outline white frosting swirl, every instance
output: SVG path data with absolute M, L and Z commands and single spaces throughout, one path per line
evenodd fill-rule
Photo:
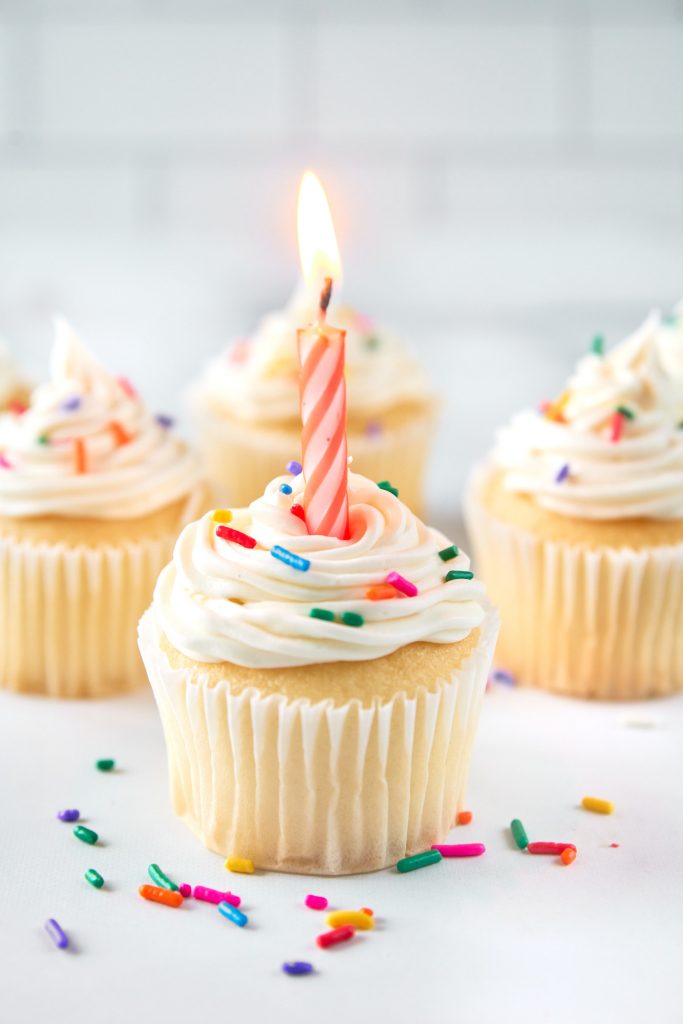
M 664 323 L 653 313 L 638 331 L 604 355 L 590 354 L 581 359 L 556 408 L 562 412 L 560 422 L 533 411 L 523 412 L 500 432 L 493 460 L 505 470 L 504 484 L 510 491 L 531 495 L 541 506 L 559 514 L 586 519 L 604 520 L 646 517 L 660 519 L 683 518 L 683 430 L 678 427 L 683 416 L 683 330 L 674 318 Z M 629 411 L 633 418 L 624 418 L 621 438 L 613 440 L 613 416 L 619 407 Z
M 437 553 L 448 545 L 446 538 L 426 526 L 398 499 L 361 475 L 349 474 L 350 540 L 309 535 L 303 522 L 289 510 L 303 499 L 303 477 L 275 479 L 249 508 L 234 512 L 230 526 L 256 539 L 259 545 L 250 549 L 220 537 L 211 513 L 185 528 L 177 543 L 172 563 L 161 572 L 153 601 L 160 626 L 174 647 L 189 657 L 202 662 L 226 661 L 248 667 L 279 667 L 380 658 L 414 641 L 449 644 L 465 638 L 484 618 L 482 583 L 468 579 L 443 582 L 448 569 L 467 570 L 470 562 L 463 553 L 444 563 Z M 393 570 L 418 586 L 418 596 L 373 600 L 365 597 L 369 587 L 383 583 Z M 305 572 L 282 563 L 270 553 L 274 544 L 311 561 Z M 358 628 L 338 621 L 346 611 L 360 613 L 365 623 Z M 333 612 L 337 621 L 326 621 L 309 616 L 313 606 Z M 280 491 L 281 482 L 294 488 L 291 496 Z
M 96 362 L 64 321 L 58 320 L 51 364 L 51 380 L 33 391 L 29 408 L 21 415 L 8 413 L 0 417 L 0 450 L 5 468 L 0 468 L 0 515 L 18 517 L 48 515 L 105 519 L 131 519 L 151 513 L 187 496 L 199 481 L 197 462 L 179 439 L 149 413 L 138 395 L 127 385 L 114 378 Z M 82 442 L 86 470 L 79 473 L 74 448 Z
M 1 341 L 0 343 L 0 408 L 7 406 L 26 386 L 17 369 L 16 365 L 7 348 Z
M 296 330 L 312 322 L 316 315 L 314 304 L 300 296 L 296 296 L 285 310 L 265 316 L 252 338 L 239 342 L 211 362 L 193 392 L 193 401 L 199 411 L 206 406 L 219 414 L 223 413 L 246 422 L 275 423 L 299 420 L 299 372 Z M 329 322 L 346 330 L 347 407 L 350 418 L 368 418 L 405 404 L 423 403 L 431 398 L 431 391 L 423 369 L 393 333 L 376 328 L 370 320 L 345 307 L 337 307 L 329 312 Z

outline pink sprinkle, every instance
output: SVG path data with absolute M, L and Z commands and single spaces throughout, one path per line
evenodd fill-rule
M 118 380 L 119 385 L 124 393 L 130 398 L 136 398 L 138 393 L 128 378 L 124 377 L 119 377 Z
M 6 459 L 4 455 L 0 454 L 0 468 L 8 469 L 12 469 L 11 463 Z
M 305 898 L 305 904 L 308 908 L 316 910 L 325 910 L 328 906 L 328 898 L 321 896 L 312 894 L 308 894 Z
M 417 596 L 418 592 L 417 586 L 393 570 L 386 576 L 386 582 L 405 595 L 409 597 Z
M 471 843 L 467 844 L 437 844 L 432 846 L 431 849 L 439 851 L 444 858 L 453 857 L 474 857 L 483 855 L 486 851 L 486 846 L 482 843 Z
M 179 890 L 181 894 L 184 898 L 189 898 L 192 894 L 192 888 L 188 883 L 184 883 L 179 886 Z
M 195 886 L 193 892 L 194 898 L 205 902 L 209 902 L 216 905 L 222 902 L 227 902 L 235 907 L 239 907 L 241 902 L 241 898 L 229 892 L 223 892 L 210 888 L 202 886 Z

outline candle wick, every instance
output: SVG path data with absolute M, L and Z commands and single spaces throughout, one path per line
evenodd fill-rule
M 324 280 L 324 285 L 320 297 L 319 309 L 320 321 L 324 322 L 329 304 L 331 299 L 332 287 L 333 282 L 331 277 L 326 277 Z

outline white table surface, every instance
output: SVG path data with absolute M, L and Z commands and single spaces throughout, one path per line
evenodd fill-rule
M 85 1020 L 90 1022 L 203 1020 L 328 1022 L 389 1020 L 399 1022 L 578 1021 L 680 1021 L 683 860 L 680 783 L 683 766 L 683 698 L 636 706 L 585 704 L 495 684 L 486 697 L 470 785 L 473 824 L 453 830 L 453 840 L 486 842 L 484 858 L 450 861 L 402 877 L 394 871 L 331 880 L 271 874 L 229 875 L 219 857 L 205 850 L 169 810 L 161 729 L 150 692 L 100 703 L 71 703 L 0 694 L 0 769 L 3 825 L 0 836 L 3 895 L 0 917 L 0 1019 L 7 1024 Z M 213 906 L 188 900 L 179 911 L 151 904 L 136 895 L 153 860 L 176 879 L 240 892 L 250 924 L 242 930 L 221 918 Z M 302 906 L 307 891 L 323 893 L 336 907 L 374 907 L 379 927 L 336 950 L 319 951 L 313 940 L 323 928 L 322 916 Z M 511 817 L 521 817 L 532 839 L 574 841 L 580 853 L 568 869 L 552 858 L 527 856 L 513 847 L 508 828 Z M 73 805 L 101 836 L 97 848 L 80 843 L 54 814 Z M 587 792 L 608 797 L 617 804 L 614 816 L 593 815 L 576 806 Z M 56 917 L 72 939 L 71 951 L 58 951 L 42 928 L 47 917 Z M 284 976 L 280 964 L 293 958 L 313 961 L 316 974 L 302 979 Z M 82 873 L 92 865 L 106 877 L 106 888 L 98 892 L 86 883 Z M 96 772 L 93 761 L 106 755 L 117 758 L 116 773 Z

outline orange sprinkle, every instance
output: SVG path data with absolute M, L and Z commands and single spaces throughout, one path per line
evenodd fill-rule
M 546 418 L 556 422 L 566 422 L 563 413 L 570 399 L 571 395 L 570 391 L 565 391 L 553 402 L 549 403 L 547 407 L 544 411 Z
M 398 596 L 398 591 L 391 584 L 379 584 L 369 588 L 366 592 L 366 598 L 373 601 L 385 600 L 395 598 Z
M 374 912 L 371 908 L 365 907 L 363 907 L 359 909 L 362 911 L 360 912 L 364 913 L 369 916 L 374 916 Z
M 114 437 L 115 443 L 119 446 L 125 445 L 131 441 L 132 437 L 120 423 L 116 421 L 111 421 L 109 424 L 109 429 Z
M 474 814 L 470 811 L 460 811 L 457 816 L 457 825 L 466 825 L 471 823 Z
M 77 474 L 83 474 L 87 472 L 87 460 L 85 444 L 84 440 L 80 438 L 76 438 L 74 441 L 74 448 L 75 470 Z
M 176 908 L 180 906 L 183 902 L 183 897 L 179 891 L 167 890 L 163 888 L 147 884 L 144 884 L 139 887 L 139 893 L 144 899 L 159 903 Z
M 570 847 L 566 847 L 562 852 L 560 856 L 563 863 L 566 866 L 570 865 L 576 858 L 576 851 Z

